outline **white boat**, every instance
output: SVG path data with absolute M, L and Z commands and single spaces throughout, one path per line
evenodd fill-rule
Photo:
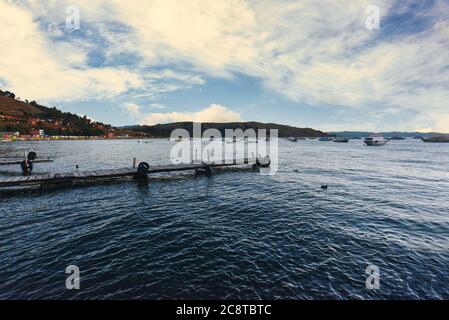
M 374 135 L 373 136 L 367 137 L 364 141 L 365 145 L 370 146 L 379 146 L 384 145 L 389 141 L 382 136 L 378 136 Z
M 347 143 L 349 142 L 349 138 L 343 137 L 336 137 L 333 141 L 333 142 L 340 143 Z

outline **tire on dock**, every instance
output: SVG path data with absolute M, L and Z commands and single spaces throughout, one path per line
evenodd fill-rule
M 146 162 L 140 162 L 137 168 L 137 172 L 138 173 L 134 174 L 134 178 L 138 180 L 147 180 L 150 167 L 150 165 Z

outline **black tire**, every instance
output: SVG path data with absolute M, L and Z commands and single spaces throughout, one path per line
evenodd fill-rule
M 36 152 L 32 151 L 28 153 L 27 158 L 29 161 L 33 161 L 35 160 L 37 156 Z
M 147 162 L 140 162 L 138 166 L 138 170 L 137 170 L 139 174 L 145 175 L 148 174 L 150 166 Z

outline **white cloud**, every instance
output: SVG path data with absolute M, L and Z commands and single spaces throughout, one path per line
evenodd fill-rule
M 158 113 L 151 113 L 146 115 L 142 124 L 152 125 L 160 123 L 178 122 L 182 121 L 205 122 L 235 122 L 242 121 L 239 113 L 231 110 L 224 106 L 216 104 L 211 104 L 211 105 L 197 112 L 191 113 L 178 112 Z
M 158 103 L 153 103 L 149 105 L 149 109 L 165 109 L 167 108 L 163 105 Z
M 78 46 L 67 42 L 56 45 L 41 33 L 30 12 L 19 6 L 3 1 L 0 5 L 0 41 L 4 47 L 0 52 L 0 78 L 5 82 L 8 89 L 12 89 L 19 95 L 42 101 L 57 100 L 71 101 L 92 98 L 101 99 L 115 96 L 133 88 L 140 88 L 143 83 L 139 75 L 123 68 L 87 68 L 85 64 L 87 52 Z
M 140 114 L 140 106 L 134 103 L 124 103 L 122 106 L 125 112 L 127 112 L 130 116 L 134 118 L 138 118 Z
M 136 71 L 121 68 L 87 68 L 85 64 L 89 47 L 70 42 L 64 44 L 52 42 L 38 31 L 30 13 L 22 7 L 0 3 L 0 40 L 12 48 L 0 51 L 0 78 L 21 95 L 32 97 L 74 99 L 84 96 L 87 91 L 91 97 L 103 98 L 125 93 L 131 89 L 145 89 L 137 97 L 147 97 L 204 84 L 203 75 L 231 77 L 234 72 L 239 72 L 261 79 L 268 89 L 281 94 L 295 101 L 316 105 L 333 105 L 337 107 L 381 111 L 374 125 L 381 123 L 391 109 L 416 111 L 418 117 L 406 125 L 410 128 L 429 127 L 449 130 L 447 102 L 449 98 L 449 26 L 446 20 L 449 7 L 443 0 L 423 14 L 435 21 L 433 29 L 424 29 L 420 32 L 392 35 L 389 39 L 377 37 L 381 31 L 365 29 L 366 7 L 373 4 L 371 0 L 284 1 L 204 0 L 177 1 L 173 0 L 137 0 L 129 2 L 118 0 L 80 1 L 82 28 L 88 28 L 89 24 L 99 26 L 98 31 L 109 43 L 106 53 L 109 60 L 124 53 L 135 54 L 143 60 Z M 29 1 L 27 5 L 37 17 L 57 12 L 61 13 L 70 1 Z M 381 28 L 395 1 L 391 0 L 377 0 L 375 4 L 381 8 Z M 167 69 L 156 72 L 148 72 L 148 68 L 170 64 L 191 72 Z M 127 32 L 116 32 L 110 27 L 112 23 L 124 26 Z M 167 113 L 155 113 L 153 119 L 167 117 Z M 186 117 L 184 113 L 171 113 L 173 118 Z M 396 10 L 406 10 L 405 6 L 398 6 Z

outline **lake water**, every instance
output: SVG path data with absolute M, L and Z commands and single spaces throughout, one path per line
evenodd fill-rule
M 279 172 L 270 176 L 247 170 L 225 170 L 208 177 L 188 174 L 169 174 L 152 177 L 149 184 L 126 181 L 65 188 L 59 190 L 9 193 L 0 195 L 0 298 L 120 299 L 125 298 L 156 299 L 170 298 L 209 299 L 220 298 L 269 299 L 336 299 L 449 298 L 449 144 L 426 144 L 418 140 L 392 141 L 382 147 L 365 147 L 359 139 L 346 144 L 308 140 L 295 143 L 279 140 Z M 32 149 L 41 156 L 50 156 L 56 162 L 36 165 L 34 173 L 73 171 L 76 164 L 82 170 L 130 166 L 134 157 L 155 164 L 166 164 L 172 143 L 166 140 L 152 140 L 148 143 L 139 143 L 135 140 L 110 140 L 106 141 L 56 141 L 0 143 L 0 157 L 11 157 Z M 67 265 L 78 265 L 81 275 L 81 290 L 66 290 Z M 365 285 L 368 265 L 377 265 L 380 273 L 380 289 L 368 290 Z M 0 167 L 0 176 L 20 175 L 19 167 Z M 327 190 L 320 189 L 323 184 L 329 185 Z

